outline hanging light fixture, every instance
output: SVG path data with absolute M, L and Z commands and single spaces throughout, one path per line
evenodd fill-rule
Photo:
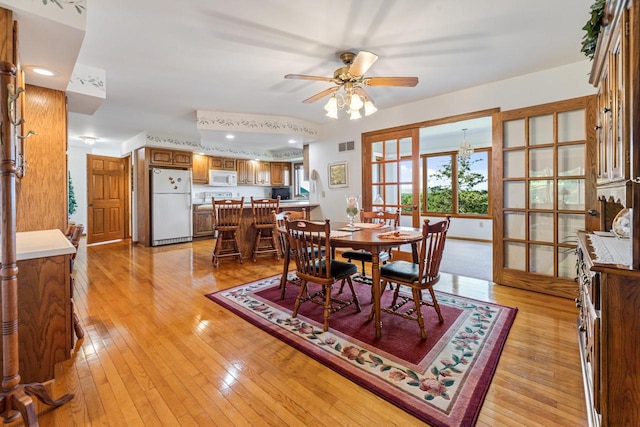
M 474 151 L 473 147 L 467 142 L 466 138 L 466 134 L 467 128 L 463 128 L 465 129 L 462 129 L 463 133 L 463 140 L 458 152 L 458 156 L 461 161 L 467 161 L 473 153 Z
M 358 86 L 348 82 L 343 86 L 345 93 L 337 92 L 333 94 L 323 108 L 327 111 L 326 117 L 337 119 L 339 110 L 346 110 L 349 112 L 351 121 L 362 117 L 360 110 L 364 109 L 364 115 L 368 116 L 376 112 L 377 108 L 373 104 L 371 100 L 365 95 L 356 94 Z

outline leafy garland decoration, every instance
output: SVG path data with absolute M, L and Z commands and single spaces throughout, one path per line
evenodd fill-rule
M 64 6 L 59 2 L 61 1 L 68 4 L 72 4 L 77 12 L 77 13 L 82 14 L 84 10 L 86 10 L 85 6 L 81 4 L 85 1 L 83 0 L 42 0 L 43 4 L 45 5 L 49 4 L 53 4 L 57 5 L 60 9 L 64 9 Z
M 591 60 L 593 60 L 595 53 L 598 37 L 601 31 L 602 25 L 602 20 L 604 13 L 606 0 L 595 0 L 595 1 L 590 8 L 591 14 L 589 19 L 582 29 L 586 32 L 582 39 L 582 46 L 581 51 Z

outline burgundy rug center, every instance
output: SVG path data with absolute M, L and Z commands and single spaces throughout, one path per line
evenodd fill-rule
M 360 313 L 356 313 L 356 306 L 352 305 L 331 314 L 328 324 L 334 333 L 339 333 L 351 337 L 364 345 L 372 347 L 415 365 L 418 364 L 451 327 L 465 311 L 454 306 L 443 304 L 441 309 L 445 322 L 439 325 L 437 314 L 432 307 L 422 307 L 427 335 L 427 340 L 421 340 L 420 332 L 417 322 L 386 313 L 381 313 L 383 338 L 375 341 L 375 327 L 373 321 L 367 321 L 371 308 L 371 286 L 354 281 L 354 286 L 362 309 Z M 279 287 L 271 287 L 255 293 L 255 296 L 292 313 L 298 292 L 300 288 L 290 282 L 287 286 L 285 299 L 280 299 L 281 293 Z M 323 306 L 309 302 L 300 305 L 298 317 L 313 322 L 320 328 L 323 322 Z M 388 289 L 382 294 L 381 307 L 391 306 L 393 291 Z M 345 300 L 350 299 L 351 293 L 346 283 L 342 294 L 336 295 L 339 283 L 335 285 L 333 294 Z M 318 284 L 309 284 L 309 291 L 313 293 L 321 288 Z M 413 301 L 404 306 L 405 310 L 413 307 Z
M 362 308 L 362 313 L 357 313 L 354 304 L 330 315 L 328 332 L 322 332 L 323 307 L 310 302 L 302 303 L 297 318 L 290 317 L 299 287 L 291 283 L 287 285 L 286 297 L 281 301 L 279 288 L 280 276 L 274 276 L 206 295 L 209 299 L 225 307 L 249 322 L 385 399 L 433 426 L 474 426 L 489 387 L 510 328 L 518 309 L 435 291 L 446 322 L 440 325 L 432 307 L 422 307 L 428 339 L 421 341 L 417 322 L 382 312 L 382 339 L 374 340 L 375 325 L 367 319 L 371 309 L 371 289 L 369 285 L 353 283 Z M 382 306 L 389 304 L 393 292 L 386 290 L 381 300 Z M 350 291 L 346 285 L 342 297 L 347 300 L 350 296 Z M 289 280 L 295 279 L 295 272 L 290 272 Z

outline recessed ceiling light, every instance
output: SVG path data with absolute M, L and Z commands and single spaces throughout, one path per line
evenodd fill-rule
M 227 134 L 226 137 L 226 139 L 234 139 L 235 137 L 235 136 L 231 134 Z
M 78 136 L 78 139 L 82 140 L 84 142 L 88 145 L 92 145 L 99 139 L 98 137 L 90 136 Z
M 293 139 L 289 139 L 288 142 L 288 143 L 293 144 L 297 142 L 297 141 Z
M 24 67 L 31 71 L 37 74 L 49 77 L 54 76 L 57 74 L 55 72 L 49 69 L 43 67 L 35 66 L 31 66 L 27 67 Z

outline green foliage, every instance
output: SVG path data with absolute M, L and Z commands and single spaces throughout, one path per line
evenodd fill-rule
M 477 185 L 487 181 L 483 174 L 471 171 L 471 165 L 481 160 L 479 159 L 472 160 L 468 159 L 464 160 L 460 159 L 458 163 L 458 169 L 457 173 L 458 183 L 458 213 L 465 214 L 488 214 L 488 191 L 475 189 Z M 447 185 L 429 187 L 427 193 L 427 212 L 453 213 L 453 199 L 452 188 Z M 430 177 L 449 182 L 452 182 L 453 170 L 451 160 L 430 176 Z
M 582 46 L 581 50 L 591 61 L 593 59 L 599 34 L 600 34 L 606 1 L 604 0 L 595 0 L 590 9 L 591 13 L 590 18 L 582 29 L 585 31 L 582 40 Z
M 68 172 L 68 215 L 72 215 L 76 212 L 77 204 L 75 197 L 74 190 L 71 177 L 70 172 Z

